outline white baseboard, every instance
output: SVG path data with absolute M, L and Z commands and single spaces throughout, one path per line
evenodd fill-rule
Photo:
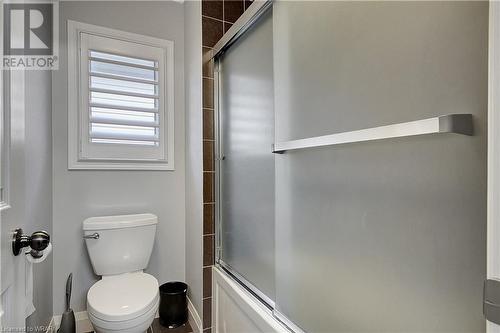
M 83 311 L 79 312 L 75 312 L 76 326 L 76 333 L 84 333 L 93 331 L 93 328 L 86 311 Z M 49 325 L 49 332 L 51 332 L 55 333 L 59 327 L 61 322 L 62 316 L 63 315 L 59 315 L 53 317 Z
M 47 328 L 47 333 L 56 333 L 57 330 L 55 328 L 55 322 L 54 317 L 52 317 Z
M 201 333 L 202 331 L 202 323 L 201 318 L 196 309 L 189 298 L 188 296 L 187 300 L 188 302 L 189 322 L 190 323 L 192 330 L 193 328 L 194 333 Z

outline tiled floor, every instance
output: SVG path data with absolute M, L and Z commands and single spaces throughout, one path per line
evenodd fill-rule
M 175 329 L 169 329 L 160 325 L 159 320 L 157 317 L 152 324 L 153 333 L 192 333 L 193 331 L 191 327 L 190 326 L 189 322 L 182 326 Z

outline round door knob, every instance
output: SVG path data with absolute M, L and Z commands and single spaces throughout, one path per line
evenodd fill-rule
M 15 229 L 12 242 L 12 250 L 14 255 L 16 256 L 20 254 L 22 248 L 29 246 L 32 250 L 31 252 L 34 257 L 39 257 L 42 255 L 42 251 L 46 249 L 50 242 L 50 236 L 47 232 L 43 231 L 36 231 L 30 236 L 24 234 L 22 229 Z
M 31 235 L 30 240 L 30 246 L 33 250 L 37 251 L 41 251 L 45 250 L 48 246 L 50 242 L 50 236 L 47 232 L 43 231 L 36 231 Z

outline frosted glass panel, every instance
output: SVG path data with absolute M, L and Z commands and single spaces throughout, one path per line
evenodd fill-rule
M 483 281 L 486 271 L 486 145 L 488 3 L 454 2 L 316 2 L 277 1 L 274 6 L 274 50 L 276 133 L 278 142 L 425 118 L 450 113 L 474 113 L 475 136 L 433 135 L 385 140 L 290 152 L 276 156 L 276 309 L 307 332 L 485 332 L 481 302 Z
M 222 246 L 221 259 L 229 265 L 268 297 L 274 300 L 274 156 L 271 152 L 274 139 L 274 132 L 272 42 L 272 14 L 270 10 L 234 45 L 220 59 L 221 77 L 222 139 L 224 159 L 221 163 L 222 173 L 221 200 L 222 232 L 221 236 Z

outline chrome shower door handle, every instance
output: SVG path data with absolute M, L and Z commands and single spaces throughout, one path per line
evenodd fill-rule
M 84 235 L 83 238 L 86 239 L 99 239 L 99 237 L 100 237 L 98 233 L 97 232 L 90 235 Z

